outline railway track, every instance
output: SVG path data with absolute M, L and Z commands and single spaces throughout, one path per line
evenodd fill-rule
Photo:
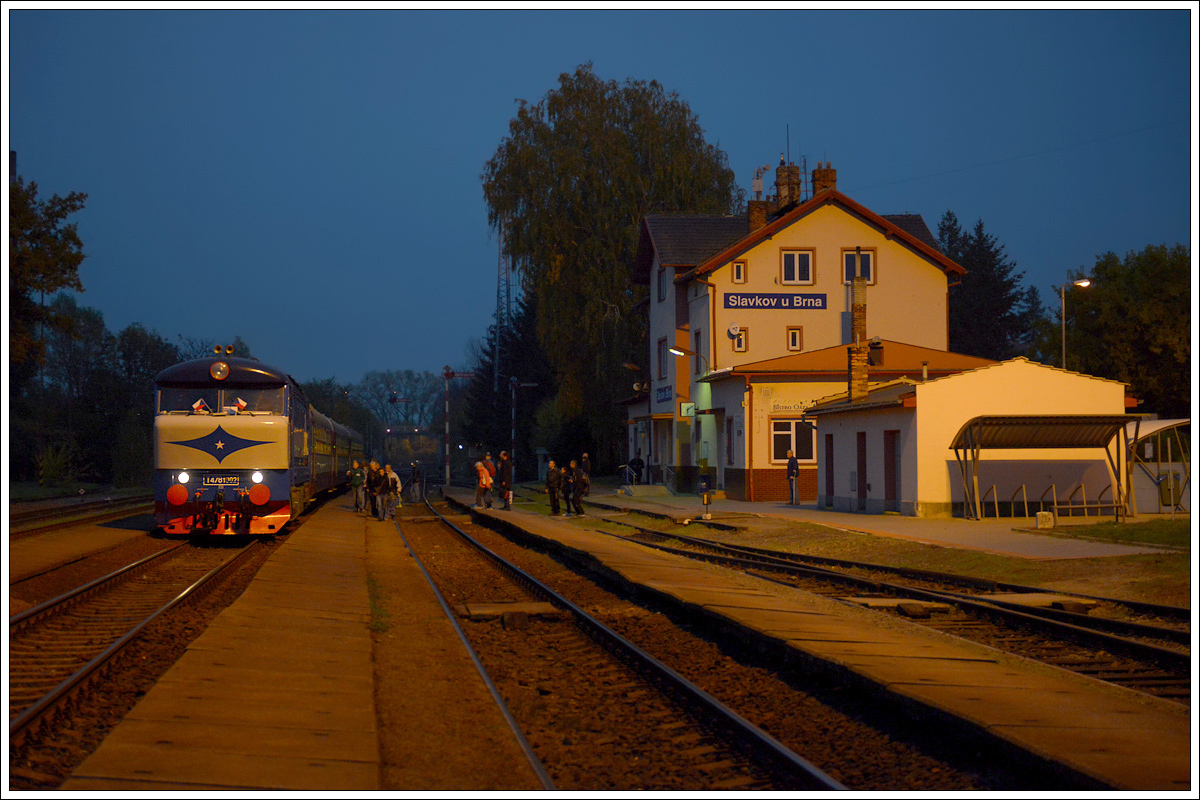
M 914 725 L 911 712 L 806 670 L 778 653 L 745 647 L 745 640 L 674 615 L 672 607 L 642 606 L 622 596 L 624 590 L 546 550 L 514 529 L 497 530 L 465 525 L 475 543 L 450 546 L 433 525 L 403 524 L 401 533 L 461 620 L 467 637 L 560 790 L 672 788 L 681 784 L 655 783 L 672 769 L 655 762 L 648 754 L 747 752 L 747 744 L 728 734 L 718 734 L 691 691 L 669 693 L 678 713 L 693 719 L 685 728 L 672 716 L 670 724 L 680 742 L 641 740 L 633 747 L 641 761 L 623 760 L 620 750 L 654 712 L 642 700 L 660 694 L 658 678 L 633 688 L 632 679 L 622 675 L 627 695 L 614 699 L 606 694 L 612 679 L 585 669 L 574 647 L 558 647 L 559 630 L 582 609 L 606 627 L 730 711 L 766 738 L 848 789 L 989 789 L 1056 786 L 1080 788 L 1054 766 L 979 738 L 974 732 L 956 725 Z M 518 568 L 537 575 L 536 598 L 510 587 L 500 601 L 470 600 L 490 581 L 467 569 L 467 548 L 484 548 Z M 772 771 L 772 757 L 750 759 L 757 772 L 739 775 L 746 788 L 788 789 L 803 786 L 795 776 Z M 543 590 L 552 590 L 564 599 L 550 601 L 560 617 L 519 619 L 518 604 L 544 597 Z M 552 648 L 529 662 L 513 649 L 519 641 Z M 702 776 L 681 786 L 692 790 L 713 787 Z M 470 608 L 491 604 L 493 617 L 475 617 Z M 629 783 L 596 785 L 598 780 L 628 774 Z M 547 665 L 566 666 L 568 675 L 556 677 Z M 637 658 L 622 654 L 627 671 Z M 707 736 L 693 748 L 680 745 Z M 615 734 L 605 726 L 611 721 L 617 724 Z M 515 612 L 504 617 L 505 604 Z
M 571 770 L 571 747 L 563 739 L 599 737 L 615 762 L 625 761 L 627 768 L 613 771 L 608 788 L 623 788 L 620 779 L 633 778 L 636 788 L 683 788 L 701 785 L 716 789 L 842 789 L 841 785 L 590 614 L 525 571 L 498 555 L 429 506 L 431 512 L 475 554 L 496 567 L 495 580 L 462 579 L 447 560 L 426 551 L 430 571 L 460 617 L 475 619 L 498 617 L 500 625 L 467 625 L 472 647 L 485 649 L 491 670 L 512 678 L 511 670 L 523 670 L 533 663 L 534 695 L 510 698 L 516 715 L 534 723 L 533 748 L 554 756 L 546 771 L 556 773 L 549 788 L 572 788 L 559 782 L 585 777 Z M 565 719 L 537 698 L 550 694 L 571 696 L 572 719 Z
M 103 521 L 134 513 L 153 510 L 153 494 L 147 493 L 128 497 L 108 498 L 76 502 L 68 501 L 39 507 L 10 509 L 10 534 L 29 535 L 64 526 L 91 521 Z
M 58 716 L 68 716 L 89 703 L 125 651 L 151 623 L 162 618 L 186 600 L 196 599 L 221 582 L 217 579 L 260 546 L 256 541 L 232 551 L 226 547 L 192 547 L 184 543 L 146 558 L 11 618 L 9 639 L 10 715 L 10 746 L 18 746 L 45 726 L 53 730 Z
M 1134 690 L 1185 704 L 1190 704 L 1190 610 L 1047 591 L 1043 589 L 974 579 L 964 576 L 813 557 L 721 543 L 706 539 L 656 531 L 622 522 L 636 531 L 629 535 L 598 531 L 646 546 L 730 567 L 770 580 L 861 605 L 883 609 L 947 633 Z M 1058 598 L 1042 607 L 1028 604 L 1030 595 L 1041 595 Z

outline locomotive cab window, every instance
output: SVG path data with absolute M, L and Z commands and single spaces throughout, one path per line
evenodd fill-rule
M 285 406 L 284 387 L 265 389 L 223 389 L 221 399 L 223 408 L 237 407 L 241 413 L 254 413 L 278 415 L 283 415 Z
M 219 394 L 217 388 L 182 388 L 162 387 L 158 393 L 158 413 L 176 412 L 197 413 L 210 413 L 219 409 Z

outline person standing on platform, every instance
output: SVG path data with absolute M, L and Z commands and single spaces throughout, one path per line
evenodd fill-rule
M 586 478 L 584 489 L 584 496 L 590 495 L 591 463 L 587 452 L 582 454 L 582 460 L 580 466 Z
M 556 516 L 560 515 L 559 495 L 562 479 L 561 473 L 554 460 L 549 460 L 545 483 L 545 490 L 549 497 L 550 511 L 550 516 Z
M 642 476 L 642 471 L 645 465 L 639 449 L 636 454 L 634 459 L 631 459 L 628 464 L 633 472 L 634 482 L 635 485 L 641 485 Z
M 513 472 L 512 462 L 508 455 L 507 451 L 501 451 L 500 456 L 500 462 L 497 468 L 497 486 L 504 504 L 501 510 L 512 510 L 511 502 L 512 498 Z
M 378 463 L 373 460 L 369 463 L 365 478 L 365 489 L 367 501 L 363 510 L 373 516 L 377 516 L 377 491 L 380 480 L 380 475 Z
M 392 489 L 390 477 L 390 464 L 387 471 L 381 470 L 377 472 L 375 492 L 376 496 L 376 516 L 379 521 L 386 521 L 390 508 L 390 498 Z
M 575 516 L 573 512 L 572 503 L 575 482 L 574 477 L 574 469 L 575 462 L 571 461 L 570 468 L 564 465 L 561 469 L 560 492 L 566 506 L 566 512 L 564 516 L 569 518 Z
M 786 471 L 790 493 L 790 498 L 789 503 L 792 505 L 798 505 L 798 482 L 799 468 L 798 461 L 792 450 L 789 450 Z
M 492 504 L 492 496 L 491 492 L 492 480 L 491 475 L 483 461 L 480 461 L 475 464 L 477 479 L 476 498 L 474 508 L 483 508 L 486 501 L 486 508 L 491 508 Z
M 352 468 L 348 473 L 351 479 L 351 485 L 353 493 L 355 513 L 361 511 L 364 505 L 364 495 L 365 473 L 357 460 L 352 462 Z
M 570 471 L 572 475 L 572 491 L 570 499 L 569 506 L 573 504 L 574 510 L 576 516 L 585 516 L 582 506 L 582 499 L 587 492 L 589 478 L 580 465 L 577 465 L 576 460 L 571 460 L 570 465 Z
M 387 495 L 387 518 L 394 518 L 396 509 L 402 507 L 402 491 L 403 485 L 398 473 L 392 470 L 391 465 L 385 465 L 385 478 L 388 483 L 389 491 Z

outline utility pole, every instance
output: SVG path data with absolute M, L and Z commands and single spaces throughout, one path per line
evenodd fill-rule
M 443 373 L 445 384 L 445 437 L 444 476 L 446 489 L 450 488 L 450 397 L 449 390 L 450 380 L 454 378 L 472 377 L 476 374 L 472 372 L 455 372 L 446 364 Z
M 511 419 L 510 458 L 513 467 L 514 481 L 516 473 L 515 456 L 515 430 L 516 390 L 518 387 L 525 388 L 535 387 L 539 384 L 532 382 L 521 382 L 517 377 L 513 376 L 510 380 L 511 404 Z

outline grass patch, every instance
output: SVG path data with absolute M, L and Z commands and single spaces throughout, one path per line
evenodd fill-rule
M 390 614 L 384 605 L 380 588 L 377 581 L 372 577 L 368 576 L 367 583 L 371 621 L 368 626 L 372 633 L 382 634 L 388 631 L 390 627 Z
M 1134 523 L 1105 522 L 1092 525 L 1059 527 L 1054 532 L 1058 534 L 1077 535 L 1089 538 L 1112 542 L 1148 544 L 1181 548 L 1190 548 L 1191 540 L 1191 527 L 1190 518 L 1174 519 L 1156 519 L 1144 522 Z

